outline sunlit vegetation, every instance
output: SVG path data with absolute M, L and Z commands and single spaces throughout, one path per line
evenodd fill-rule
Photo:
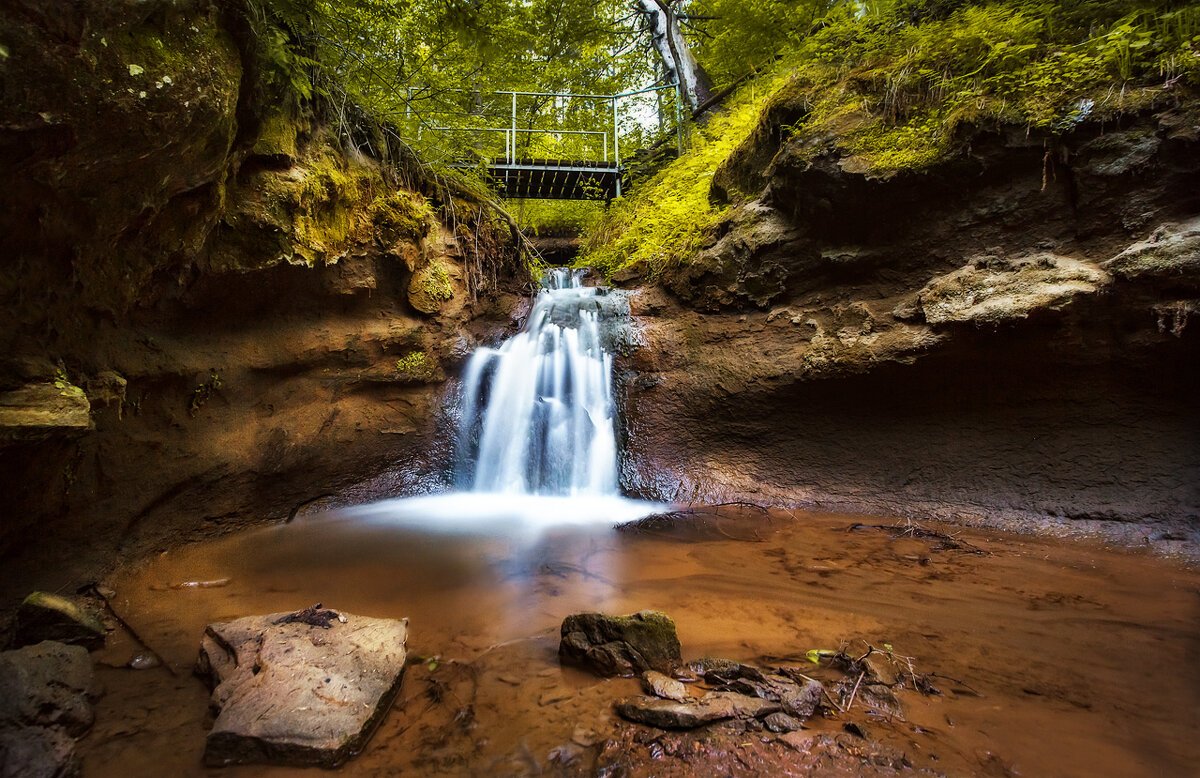
M 827 9 L 798 3 L 781 17 L 776 2 L 729 3 L 725 0 L 703 0 L 694 5 L 719 17 L 706 23 L 711 45 L 697 41 L 701 63 L 726 84 L 739 80 L 739 50 L 772 62 L 761 76 L 744 84 L 722 113 L 694 131 L 690 151 L 612 209 L 591 234 L 584 260 L 610 272 L 637 264 L 652 274 L 694 252 L 730 206 L 711 201 L 711 174 L 751 135 L 767 105 L 786 103 L 800 119 L 782 130 L 797 143 L 796 154 L 815 156 L 836 148 L 851 168 L 876 177 L 930 168 L 964 145 L 971 128 L 1011 125 L 1052 136 L 1067 133 L 1084 121 L 1105 120 L 1171 103 L 1200 82 L 1200 7 L 1167 2 L 1041 2 L 1034 0 L 982 3 L 959 0 L 910 0 L 836 3 Z

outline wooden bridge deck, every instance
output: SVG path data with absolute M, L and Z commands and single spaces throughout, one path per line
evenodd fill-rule
M 493 162 L 486 167 L 499 195 L 504 198 L 587 200 L 609 200 L 620 194 L 619 169 L 613 162 L 587 162 L 563 160 L 520 159 L 513 161 Z M 475 167 L 464 163 L 463 167 Z

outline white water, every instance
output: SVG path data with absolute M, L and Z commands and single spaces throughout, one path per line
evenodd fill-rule
M 479 348 L 471 357 L 463 374 L 463 394 L 458 442 L 457 491 L 447 494 L 384 501 L 351 509 L 346 513 L 368 521 L 419 527 L 430 531 L 520 535 L 535 535 L 549 526 L 613 524 L 630 521 L 667 509 L 664 505 L 628 499 L 620 496 L 611 354 L 604 348 L 601 292 L 581 285 L 579 273 L 557 268 L 550 272 L 522 331 L 496 348 Z
M 602 345 L 596 288 L 582 287 L 578 273 L 558 268 L 550 272 L 546 287 L 539 293 L 523 330 L 497 348 L 479 348 L 470 359 L 464 374 L 464 392 L 460 438 L 460 477 L 470 491 L 530 495 L 618 495 L 617 452 L 611 372 L 612 358 Z

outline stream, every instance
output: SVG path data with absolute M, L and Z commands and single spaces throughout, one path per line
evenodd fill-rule
M 118 668 L 141 648 L 118 632 L 99 656 L 99 677 L 107 693 L 98 702 L 95 728 L 80 744 L 86 776 L 165 775 L 292 775 L 300 770 L 254 766 L 204 771 L 201 758 L 208 726 L 207 688 L 190 673 L 205 624 L 249 614 L 295 610 L 317 602 L 356 614 L 410 618 L 410 666 L 397 703 L 363 753 L 342 769 L 349 775 L 530 775 L 553 768 L 549 755 L 583 729 L 605 739 L 619 726 L 611 702 L 636 691 L 634 680 L 604 680 L 558 665 L 558 624 L 570 613 L 586 610 L 626 613 L 648 608 L 664 610 L 676 620 L 686 660 L 706 656 L 804 663 L 807 650 L 887 642 L 935 680 L 941 695 L 903 694 L 901 715 L 850 714 L 871 737 L 903 750 L 915 767 L 949 775 L 1193 775 L 1200 753 L 1196 736 L 1200 704 L 1200 573 L 1158 558 L 1096 545 L 941 527 L 987 553 L 942 548 L 941 541 L 849 526 L 884 522 L 848 516 L 721 509 L 722 518 L 636 535 L 586 523 L 539 532 L 439 532 L 338 514 L 307 518 L 171 551 L 112 578 L 115 607 L 175 672 Z M 843 719 L 814 717 L 808 726 L 840 734 Z M 580 755 L 572 768 L 588 774 L 599 743 Z M 434 678 L 451 691 L 435 703 L 427 692 Z M 210 588 L 173 588 L 184 581 L 229 581 Z M 467 706 L 473 713 L 468 725 L 454 719 Z

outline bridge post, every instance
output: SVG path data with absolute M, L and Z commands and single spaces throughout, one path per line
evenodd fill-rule
M 510 164 L 515 164 L 517 139 L 517 96 L 516 91 L 512 92 L 511 109 L 511 127 L 510 131 L 512 140 L 511 145 L 511 154 L 509 160 Z
M 618 98 L 615 94 L 612 98 L 613 131 L 614 165 L 616 170 L 615 175 L 615 194 L 618 198 L 622 196 L 620 166 L 619 135 L 618 104 Z

